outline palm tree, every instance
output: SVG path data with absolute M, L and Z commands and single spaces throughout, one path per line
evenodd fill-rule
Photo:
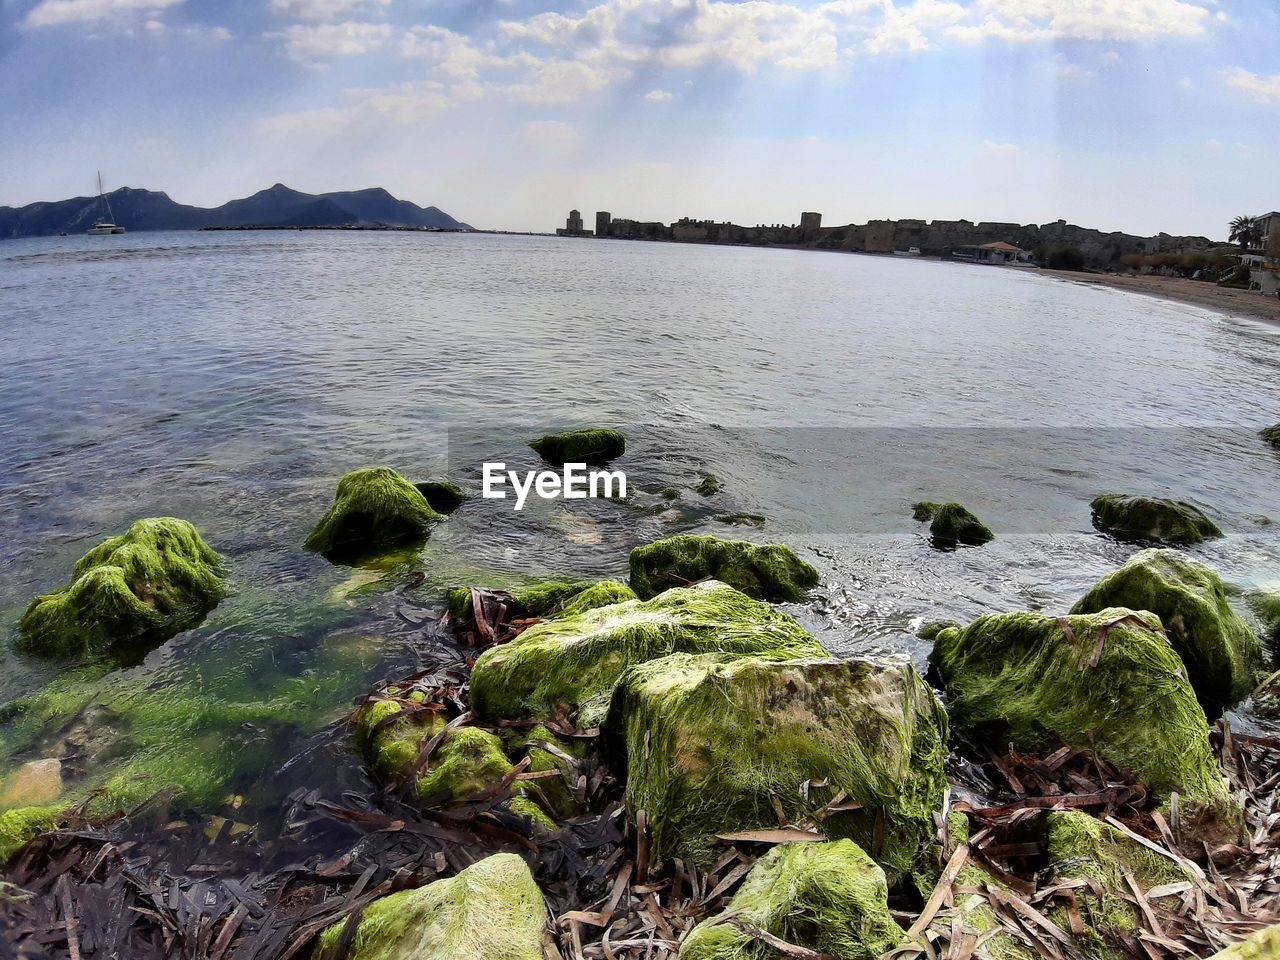
M 1247 252 L 1249 248 L 1258 242 L 1258 217 L 1245 215 L 1237 217 L 1231 221 L 1229 241 L 1240 243 L 1242 252 Z

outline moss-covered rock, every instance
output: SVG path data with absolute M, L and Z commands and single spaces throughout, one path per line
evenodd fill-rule
M 1280 955 L 1280 925 L 1273 925 L 1256 932 L 1246 939 L 1233 944 L 1211 956 L 1208 960 L 1276 960 Z
M 617 431 L 609 429 L 579 429 L 544 436 L 528 444 L 546 461 L 558 466 L 568 463 L 584 463 L 590 465 L 603 465 L 625 453 L 625 437 Z
M 1158 616 L 1173 647 L 1185 665 L 1189 679 L 1207 713 L 1214 717 L 1247 697 L 1255 684 L 1255 674 L 1261 663 L 1261 648 L 1257 637 L 1241 617 L 1230 607 L 1223 583 L 1213 570 L 1173 549 L 1147 549 L 1133 556 L 1129 561 L 1100 580 L 1073 608 L 1072 613 L 1087 614 L 1114 607 L 1150 611 Z
M 720 582 L 709 581 L 694 587 L 670 590 L 649 601 L 634 600 L 557 617 L 531 627 L 510 642 L 486 650 L 475 663 L 471 679 L 472 708 L 485 718 L 547 717 L 559 706 L 579 707 L 579 725 L 592 727 L 602 718 L 616 682 L 627 667 L 676 652 L 703 653 L 724 651 L 786 659 L 807 656 L 825 656 L 825 651 L 793 618 Z
M 421 493 L 431 509 L 441 514 L 452 514 L 468 497 L 459 485 L 446 479 L 423 481 L 413 485 Z
M 61 590 L 34 598 L 20 620 L 16 647 L 26 652 L 54 656 L 102 653 L 128 644 L 154 646 L 177 633 L 196 625 L 226 593 L 222 559 L 186 520 L 171 518 L 151 518 L 135 521 L 125 534 L 104 541 L 81 558 L 72 570 L 72 582 Z
M 905 934 L 890 912 L 887 902 L 887 885 L 884 871 L 852 840 L 779 845 L 757 861 L 724 912 L 697 925 L 680 947 L 679 960 L 771 960 L 779 953 L 741 928 L 738 923 L 747 923 L 785 941 L 839 960 L 874 960 L 903 942 Z
M 1155 887 L 1193 879 L 1185 870 L 1168 858 L 1160 856 L 1104 822 L 1080 811 L 1055 811 L 1047 816 L 1047 836 L 1050 865 L 1059 881 L 1085 878 L 1096 882 L 1102 890 L 1100 897 L 1086 889 L 1077 892 L 1077 900 L 1086 930 L 1082 947 L 1087 956 L 1106 955 L 1108 946 L 1119 948 L 1118 935 L 1136 933 L 1142 923 L 1137 909 L 1130 901 L 1132 894 L 1125 875 L 1129 873 L 1144 893 Z M 1058 920 L 1065 921 L 1065 911 L 1061 911 Z
M 501 739 L 491 732 L 474 727 L 460 727 L 447 732 L 431 759 L 428 767 L 418 782 L 418 795 L 425 800 L 444 798 L 456 800 L 464 800 L 494 789 L 511 770 L 512 765 L 505 756 Z
M 637 595 L 629 586 L 613 580 L 603 580 L 575 594 L 557 611 L 552 615 L 562 617 L 575 616 L 602 607 L 637 599 Z
M 943 503 L 919 502 L 913 505 L 913 519 L 919 522 L 930 522 L 930 537 L 936 547 L 951 548 L 959 545 L 976 546 L 984 544 L 995 538 L 993 532 L 962 504 L 951 502 Z
M 569 818 L 581 812 L 573 788 L 573 771 L 565 756 L 579 761 L 586 754 L 582 744 L 562 743 L 546 726 L 538 725 L 521 734 L 513 735 L 508 743 L 508 752 L 516 762 L 526 756 L 530 759 L 529 771 L 539 773 L 558 771 L 561 777 L 539 779 L 526 784 L 527 789 L 540 791 L 551 809 L 561 818 Z M 554 747 L 557 752 L 553 753 L 548 747 Z
M 1262 439 L 1276 448 L 1280 449 L 1280 424 L 1275 425 L 1264 429 L 1259 433 Z
M 855 839 L 891 874 L 908 873 L 933 835 L 932 813 L 940 808 L 946 787 L 947 718 L 937 698 L 909 663 L 886 665 L 863 660 L 803 659 L 780 661 L 725 655 L 675 655 L 632 667 L 619 682 L 606 723 L 607 747 L 627 757 L 626 802 L 631 812 L 646 811 L 651 825 L 653 856 L 713 860 L 716 834 L 777 825 L 776 803 L 791 820 L 815 815 L 839 793 L 860 806 L 826 816 L 821 825 L 829 839 Z
M 394 893 L 374 901 L 364 910 L 345 960 L 545 960 L 545 930 L 548 918 L 545 902 L 526 863 L 515 854 L 501 853 L 482 859 L 451 878 L 436 881 L 421 888 Z M 331 956 L 342 935 L 345 922 L 336 923 L 322 933 L 315 956 L 319 960 Z
M 704 474 L 699 484 L 695 489 L 698 494 L 704 496 L 712 496 L 720 491 L 721 485 L 715 474 Z
M 1222 536 L 1222 530 L 1196 506 L 1187 502 L 1168 499 L 1108 494 L 1097 497 L 1091 504 L 1094 525 L 1099 529 L 1120 539 L 1178 544 L 1193 544 Z
M 784 545 L 764 545 L 741 541 L 731 541 L 705 535 L 680 535 L 633 548 L 630 555 L 630 584 L 639 596 L 648 598 L 672 587 L 680 587 L 708 579 L 719 580 L 754 598 L 775 601 L 801 602 L 819 579 L 817 571 Z
M 581 581 L 552 580 L 510 590 L 515 616 L 547 618 L 568 613 L 580 613 L 592 608 L 635 598 L 635 593 L 626 585 L 610 580 L 599 581 L 589 585 Z M 450 617 L 454 622 L 469 623 L 473 616 L 473 606 L 470 587 L 458 587 L 448 591 L 447 604 Z
M 1280 652 L 1280 593 L 1267 591 L 1256 591 L 1247 595 L 1245 599 L 1250 611 L 1257 620 L 1260 635 L 1270 644 L 1273 655 Z
M 400 544 L 425 538 L 431 523 L 441 518 L 418 489 L 390 467 L 372 467 L 349 472 L 340 480 L 333 505 L 321 519 L 304 544 L 307 549 L 329 555 L 343 556 L 369 553 Z
M 53 806 L 27 806 L 8 810 L 0 814 L 0 866 L 7 864 L 26 844 L 40 834 L 56 829 L 61 812 L 61 808 Z
M 949 695 L 949 712 L 954 729 L 1000 748 L 1010 742 L 1027 751 L 1053 747 L 1059 740 L 1079 749 L 1093 749 L 1103 758 L 1134 773 L 1160 795 L 1180 791 L 1185 823 L 1200 819 L 1207 834 L 1229 835 L 1239 827 L 1239 811 L 1231 802 L 1210 750 L 1208 725 L 1181 663 L 1153 613 L 1111 608 L 1089 614 L 1057 618 L 1033 612 L 983 616 L 964 628 L 949 627 L 938 632 L 930 659 Z

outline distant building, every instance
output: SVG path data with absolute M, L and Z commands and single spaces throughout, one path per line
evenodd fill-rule
M 611 213 L 606 211 L 598 211 L 595 215 L 595 234 L 599 237 L 607 237 L 610 233 Z
M 583 227 L 583 222 L 581 214 L 578 209 L 571 210 L 567 219 L 565 228 L 556 229 L 557 236 L 571 236 L 580 237 L 592 235 L 590 231 L 585 231 Z
M 959 259 L 970 260 L 974 262 L 990 264 L 1029 263 L 1032 259 L 1029 251 L 1023 249 L 1003 241 L 999 241 L 978 245 L 973 245 L 961 247 L 955 251 L 954 256 Z
M 1257 222 L 1259 241 L 1259 248 L 1273 257 L 1280 257 L 1280 211 L 1273 211 L 1267 214 L 1257 217 Z
M 822 214 L 819 212 L 802 212 L 800 222 L 801 237 L 803 241 L 808 241 L 816 238 L 821 228 Z

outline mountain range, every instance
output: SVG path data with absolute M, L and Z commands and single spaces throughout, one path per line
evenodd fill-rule
M 272 187 L 210 209 L 177 203 L 165 193 L 135 188 L 120 188 L 107 194 L 115 223 L 130 231 L 187 230 L 209 227 L 300 227 L 374 225 L 461 230 L 473 229 L 433 206 L 424 208 L 396 197 L 381 188 L 307 195 L 278 183 Z M 20 207 L 0 207 L 0 239 L 82 233 L 105 214 L 100 198 L 95 196 L 48 202 L 39 202 Z

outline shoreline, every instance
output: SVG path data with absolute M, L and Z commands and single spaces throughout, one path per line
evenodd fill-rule
M 1173 277 L 1100 274 L 1041 269 L 1035 274 L 1059 280 L 1107 287 L 1207 309 L 1235 317 L 1280 324 L 1280 298 L 1267 298 L 1260 293 L 1219 286 L 1206 282 Z

